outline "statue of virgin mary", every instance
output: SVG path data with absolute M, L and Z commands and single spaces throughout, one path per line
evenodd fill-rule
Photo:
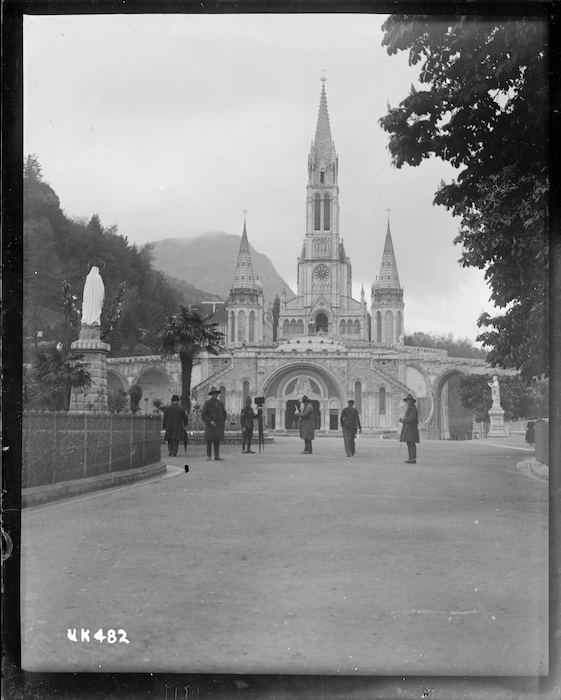
M 99 326 L 101 322 L 100 318 L 104 300 L 105 292 L 104 284 L 97 265 L 93 264 L 86 278 L 83 296 L 81 324 L 92 326 Z

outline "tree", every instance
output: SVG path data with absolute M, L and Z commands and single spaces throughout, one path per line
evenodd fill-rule
M 39 162 L 36 154 L 31 154 L 27 156 L 24 165 L 23 174 L 25 178 L 39 182 L 42 181 L 42 169 Z
M 201 314 L 196 308 L 182 306 L 178 314 L 167 317 L 160 335 L 161 340 L 160 351 L 162 355 L 167 356 L 178 353 L 181 365 L 182 381 L 182 388 L 181 405 L 189 414 L 190 408 L 190 396 L 193 361 L 200 352 L 204 351 L 217 355 L 222 349 L 223 334 L 216 329 L 218 324 L 209 322 L 210 315 Z
M 141 385 L 136 385 L 131 387 L 128 392 L 130 400 L 130 407 L 132 414 L 136 414 L 139 410 L 140 406 L 140 401 L 142 397 L 143 393 Z
M 476 339 L 491 349 L 487 360 L 495 366 L 518 368 L 525 380 L 548 373 L 547 319 L 548 315 L 548 201 L 547 134 L 548 92 L 545 51 L 547 27 L 545 21 L 530 19 L 492 21 L 470 16 L 440 19 L 427 16 L 392 15 L 385 23 L 383 44 L 390 55 L 408 50 L 410 65 L 420 65 L 419 83 L 429 89 L 411 88 L 411 94 L 379 121 L 390 135 L 389 146 L 393 164 L 399 168 L 406 164 L 415 166 L 434 155 L 461 169 L 456 181 L 441 185 L 433 200 L 461 218 L 460 231 L 454 242 L 463 246 L 459 264 L 484 269 L 494 305 L 503 311 L 493 317 L 483 313 L 477 323 L 483 330 Z
M 486 351 L 473 345 L 473 344 L 468 338 L 461 338 L 455 339 L 454 334 L 449 332 L 447 335 L 438 335 L 431 333 L 424 333 L 418 331 L 410 335 L 405 335 L 404 340 L 404 344 L 408 346 L 426 347 L 446 350 L 450 357 L 486 359 L 487 355 Z
M 39 406 L 55 411 L 68 411 L 72 388 L 88 388 L 91 384 L 91 378 L 87 363 L 83 361 L 83 356 L 65 351 L 61 344 L 55 347 L 39 351 L 30 373 L 31 380 L 36 383 L 44 402 L 44 406 Z M 34 392 L 30 392 L 30 399 Z
M 545 406 L 547 394 L 547 382 L 525 383 L 519 375 L 502 376 L 498 379 L 500 384 L 501 406 L 505 412 L 505 420 L 527 419 L 541 417 L 548 414 Z M 470 375 L 461 378 L 458 391 L 462 405 L 474 413 L 474 417 L 477 422 L 489 422 L 489 410 L 492 405 L 491 391 L 488 385 L 491 375 Z

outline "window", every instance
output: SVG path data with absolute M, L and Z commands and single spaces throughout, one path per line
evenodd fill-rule
M 381 387 L 379 390 L 379 412 L 381 415 L 386 413 L 386 392 L 385 388 Z
M 363 406 L 361 404 L 362 400 L 362 386 L 360 381 L 356 381 L 354 387 L 355 407 L 360 414 Z
M 346 324 L 345 320 L 341 320 L 340 322 L 339 329 L 341 335 L 345 334 L 346 332 Z
M 399 339 L 403 333 L 403 326 L 402 315 L 401 311 L 398 311 L 397 316 L 397 338 Z
M 285 320 L 283 323 L 283 337 L 285 337 L 285 338 L 289 335 L 290 329 L 290 325 L 288 320 Z
M 235 342 L 235 315 L 234 311 L 230 311 L 230 340 L 231 342 Z
M 324 227 L 323 225 L 324 230 L 330 230 L 330 199 L 328 195 L 326 195 L 324 201 Z
M 385 315 L 384 341 L 391 343 L 394 341 L 394 320 L 393 313 L 388 310 Z
M 355 335 L 360 335 L 360 322 L 357 320 L 355 320 L 354 323 L 354 331 Z
M 251 311 L 249 315 L 249 342 L 254 342 L 255 340 L 255 312 Z
M 246 316 L 245 311 L 241 310 L 238 314 L 238 332 L 237 336 L 238 342 L 244 342 L 246 339 Z
M 304 333 L 304 327 L 303 320 L 301 319 L 299 319 L 296 325 L 296 330 L 298 335 L 303 335 Z
M 376 342 L 381 342 L 382 340 L 382 320 L 381 313 L 379 310 L 376 314 Z
M 325 180 L 325 174 L 323 170 L 320 173 L 320 184 L 324 184 Z
M 320 195 L 316 193 L 315 200 L 315 215 L 314 230 L 321 230 L 321 202 Z
M 244 380 L 242 384 L 243 402 L 244 406 L 245 404 L 245 400 L 250 394 L 250 386 L 249 381 L 245 380 Z

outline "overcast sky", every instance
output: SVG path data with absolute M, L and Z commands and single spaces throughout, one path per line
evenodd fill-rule
M 359 298 L 362 283 L 370 300 L 370 287 L 380 269 L 388 212 L 400 278 L 405 290 L 405 333 L 418 330 L 474 339 L 477 333 L 476 319 L 483 310 L 492 310 L 482 271 L 462 268 L 457 263 L 461 250 L 452 244 L 460 222 L 432 201 L 441 180 L 450 181 L 459 173 L 438 159 L 414 168 L 393 169 L 387 148 L 388 136 L 377 123 L 389 104 L 397 106 L 417 79 L 418 68 L 407 66 L 407 55 L 388 56 L 381 44 L 384 15 L 138 15 L 25 17 L 24 28 L 24 153 L 37 153 L 45 179 L 57 193 L 67 216 L 88 218 L 97 212 L 104 226 L 117 225 L 119 232 L 138 245 L 165 238 L 183 238 L 217 230 L 240 235 L 243 229 L 243 210 L 247 208 L 247 231 L 252 246 L 269 257 L 279 273 L 296 291 L 296 261 L 304 240 L 308 152 L 315 133 L 323 68 L 332 133 L 339 159 L 340 232 L 353 265 L 354 297 Z

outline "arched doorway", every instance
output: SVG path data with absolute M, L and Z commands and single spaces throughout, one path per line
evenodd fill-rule
M 170 377 L 164 372 L 158 369 L 149 369 L 142 373 L 135 383 L 142 388 L 142 397 L 140 403 L 140 408 L 142 412 L 150 412 L 154 410 L 153 401 L 157 399 L 161 401 L 164 406 L 170 403 L 172 394 L 174 393 L 174 383 Z
M 325 313 L 321 312 L 316 316 L 315 323 L 315 332 L 321 332 L 328 333 L 328 319 Z
M 472 438 L 473 420 L 472 412 L 462 407 L 459 391 L 460 382 L 464 375 L 456 370 L 451 370 L 441 377 L 436 387 L 435 408 L 433 423 L 436 438 L 442 440 L 467 440 Z

